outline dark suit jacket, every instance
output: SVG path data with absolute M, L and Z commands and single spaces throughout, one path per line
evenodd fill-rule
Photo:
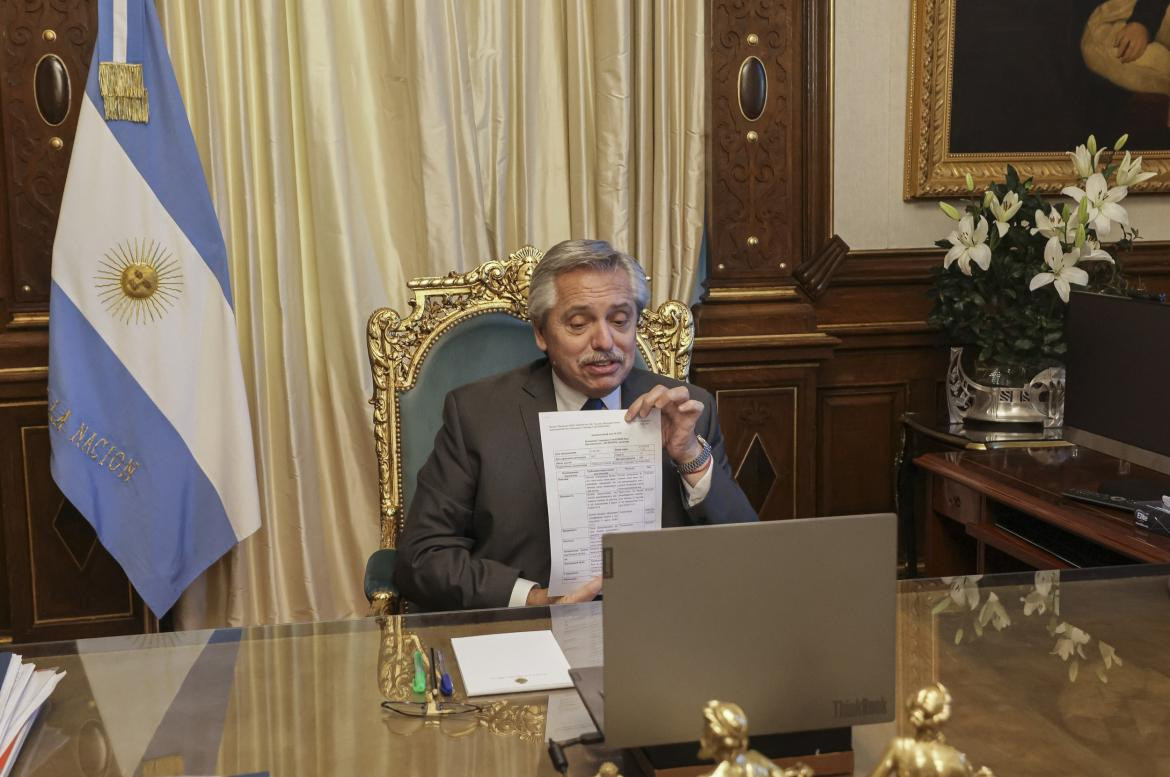
M 458 388 L 446 396 L 443 419 L 432 454 L 420 470 L 399 549 L 395 577 L 400 593 L 410 602 L 427 609 L 506 607 L 518 576 L 548 586 L 551 565 L 543 459 L 537 413 L 557 410 L 550 365 L 545 358 L 530 365 Z M 753 521 L 758 518 L 738 485 L 733 481 L 710 393 L 687 383 L 692 396 L 706 406 L 695 428 L 712 446 L 714 459 L 711 487 L 704 501 L 688 509 L 679 474 L 663 451 L 662 526 Z M 683 385 L 679 382 L 635 368 L 621 387 L 623 408 L 656 384 Z

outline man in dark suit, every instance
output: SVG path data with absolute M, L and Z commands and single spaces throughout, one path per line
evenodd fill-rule
M 537 343 L 548 357 L 533 364 L 456 389 L 447 396 L 434 450 L 420 471 L 400 545 L 395 578 L 404 598 L 427 609 L 457 609 L 590 601 L 601 589 L 600 577 L 559 599 L 547 596 L 551 564 L 543 462 L 538 413 L 562 410 L 627 408 L 627 421 L 660 409 L 663 441 L 662 526 L 751 521 L 758 519 L 731 475 L 711 395 L 703 389 L 634 368 L 636 324 L 649 296 L 645 275 L 635 261 L 602 241 L 566 241 L 553 247 L 533 271 L 528 305 Z

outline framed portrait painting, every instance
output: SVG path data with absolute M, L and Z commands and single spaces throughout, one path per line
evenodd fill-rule
M 1112 145 L 1122 134 L 1129 134 L 1126 150 L 1143 157 L 1143 168 L 1161 174 L 1132 189 L 1137 192 L 1170 192 L 1170 18 L 1170 0 L 911 0 L 912 8 L 904 192 L 905 200 L 965 194 L 965 177 L 969 172 L 980 186 L 1002 178 L 1005 164 L 1013 164 L 1023 177 L 1033 176 L 1038 192 L 1055 192 L 1076 178 L 1067 153 L 1093 133 L 1101 145 Z

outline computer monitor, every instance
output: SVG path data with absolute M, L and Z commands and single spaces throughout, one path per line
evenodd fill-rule
M 891 720 L 900 701 L 894 698 L 896 607 L 896 518 L 892 513 L 666 529 L 603 536 L 604 611 L 604 667 L 571 671 L 585 705 L 611 747 L 641 747 L 696 740 L 701 732 L 703 705 L 712 699 L 735 702 L 745 709 L 753 735 L 820 731 Z
M 1064 439 L 1170 476 L 1170 384 L 1170 306 L 1159 302 L 1075 291 L 1071 296 L 1066 324 L 1067 372 Z

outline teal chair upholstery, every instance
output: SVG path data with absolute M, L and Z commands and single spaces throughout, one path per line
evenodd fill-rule
M 414 387 L 400 394 L 400 417 L 410 420 L 401 428 L 402 486 L 402 508 L 408 512 L 418 471 L 429 455 L 442 420 L 442 408 L 447 392 L 462 385 L 530 362 L 542 356 L 529 324 L 505 313 L 494 312 L 475 317 L 448 330 L 432 349 L 421 366 Z
M 488 261 L 467 273 L 411 280 L 411 312 L 405 317 L 386 307 L 372 314 L 367 329 L 367 345 L 372 366 L 375 445 L 378 463 L 381 522 L 381 548 L 369 558 L 363 588 L 375 611 L 386 612 L 398 605 L 392 579 L 397 540 L 407 513 L 418 472 L 429 455 L 441 422 L 443 401 L 450 390 L 478 379 L 529 363 L 543 355 L 537 346 L 527 316 L 527 292 L 532 270 L 542 254 L 527 246 L 503 261 Z M 684 380 L 689 369 L 694 323 L 684 303 L 669 301 L 655 310 L 646 310 L 639 322 L 637 366 Z

